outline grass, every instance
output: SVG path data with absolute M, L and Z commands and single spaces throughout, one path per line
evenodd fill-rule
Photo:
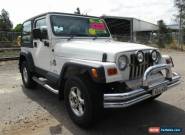
M 0 58 L 9 57 L 15 57 L 19 56 L 20 50 L 6 50 L 4 51 L 0 51 Z

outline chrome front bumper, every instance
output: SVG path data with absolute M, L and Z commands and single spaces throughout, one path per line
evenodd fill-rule
M 171 66 L 166 64 L 159 64 L 161 65 L 152 66 L 147 69 L 144 74 L 143 79 L 143 85 L 141 88 L 133 90 L 129 92 L 124 93 L 108 94 L 104 94 L 104 108 L 124 108 L 133 105 L 137 103 L 145 100 L 153 96 L 151 92 L 153 89 L 166 85 L 168 89 L 169 88 L 176 85 L 180 83 L 180 79 L 181 77 L 176 73 L 172 73 L 171 68 Z M 154 84 L 150 84 L 150 86 L 148 82 L 148 77 L 153 73 L 161 71 L 162 70 L 166 70 L 166 78 L 163 82 L 159 82 Z

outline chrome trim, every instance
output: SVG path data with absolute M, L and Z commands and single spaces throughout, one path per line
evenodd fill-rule
M 104 101 L 105 101 L 108 100 L 106 101 L 115 100 L 124 100 L 135 97 L 136 96 L 146 93 L 147 92 L 143 89 L 136 89 L 136 90 L 129 92 L 125 93 L 113 94 L 104 94 Z
M 59 94 L 59 90 L 57 90 L 51 87 L 50 85 L 46 84 L 46 82 L 42 81 L 38 78 L 34 76 L 31 78 L 37 83 L 45 88 L 55 94 Z
M 145 100 L 151 97 L 152 97 L 151 90 L 158 87 L 166 85 L 166 86 L 168 89 L 174 86 L 179 84 L 180 82 L 180 78 L 181 78 L 177 73 L 173 72 L 174 73 L 169 73 L 173 75 L 170 80 L 168 79 L 167 79 L 162 82 L 161 82 L 154 84 L 148 86 L 147 88 L 145 87 L 133 90 L 129 92 L 124 93 L 108 94 L 104 94 L 104 108 L 122 108 L 130 106 Z M 158 68 L 162 69 L 166 69 L 167 65 L 163 64 L 165 65 L 155 66 Z M 151 73 L 148 71 L 153 71 L 153 68 L 149 68 L 152 69 L 147 71 L 148 72 L 145 77 L 147 78 L 148 73 Z
M 166 81 L 156 83 L 148 86 L 148 91 L 149 91 L 157 87 L 167 85 L 168 84 L 168 80 L 164 80 Z
M 154 73 L 158 72 L 162 70 L 166 70 L 167 71 L 166 74 L 166 78 L 171 79 L 172 78 L 172 74 L 171 65 L 167 64 L 158 64 L 160 65 L 155 65 L 148 68 L 147 69 L 144 74 L 143 77 L 143 86 L 148 86 L 149 84 L 148 83 L 148 79 L 147 81 L 148 77 L 149 76 L 153 73 Z
M 104 103 L 104 108 L 121 108 L 128 107 L 132 105 L 147 99 L 151 97 L 153 95 L 149 94 L 144 94 L 146 95 L 143 95 L 137 98 L 133 99 L 129 101 L 124 102 L 112 103 Z
M 180 81 L 178 81 L 172 84 L 170 84 L 166 87 L 170 88 L 175 86 L 176 85 L 180 84 Z

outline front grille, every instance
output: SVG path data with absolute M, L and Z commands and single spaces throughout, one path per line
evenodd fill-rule
M 136 54 L 131 54 L 130 57 L 130 74 L 129 78 L 130 80 L 141 79 L 139 78 L 143 77 L 143 75 L 147 68 L 153 65 L 153 64 L 150 59 L 150 53 L 148 52 L 146 53 L 144 53 L 144 62 L 142 63 L 138 63 L 137 59 L 135 55 Z

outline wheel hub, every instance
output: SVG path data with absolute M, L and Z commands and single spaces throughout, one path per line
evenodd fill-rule
M 84 98 L 83 100 L 82 95 L 80 89 L 77 87 L 72 87 L 70 90 L 69 96 L 69 100 L 70 106 L 75 115 L 80 116 L 82 116 L 84 113 Z
M 26 83 L 28 82 L 28 73 L 26 67 L 24 67 L 23 70 L 23 78 Z

